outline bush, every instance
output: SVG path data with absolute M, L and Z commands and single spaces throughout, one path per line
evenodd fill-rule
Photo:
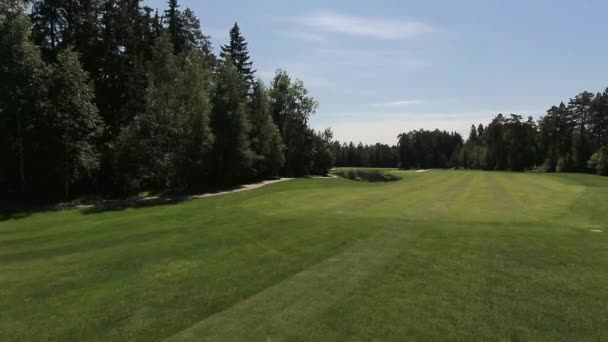
M 592 155 L 587 164 L 590 169 L 595 170 L 598 175 L 608 176 L 608 146 L 604 146 L 597 151 L 597 152 Z

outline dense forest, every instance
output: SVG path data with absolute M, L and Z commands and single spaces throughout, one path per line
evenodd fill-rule
M 594 94 L 586 91 L 577 95 L 568 102 L 550 108 L 545 116 L 536 121 L 531 117 L 524 119 L 521 115 L 511 114 L 507 117 L 500 113 L 485 127 L 481 124 L 471 126 L 470 134 L 465 141 L 457 132 L 417 130 L 399 134 L 397 146 L 390 146 L 381 144 L 369 145 L 333 142 L 332 146 L 336 159 L 336 166 L 369 167 L 398 167 L 403 169 L 456 168 L 492 170 L 558 172 L 591 172 L 608 176 L 608 90 Z
M 48 199 L 65 199 L 88 193 L 123 194 L 146 190 L 183 192 L 225 186 L 283 175 L 296 176 L 326 172 L 334 161 L 331 152 L 331 131 L 315 132 L 308 125 L 309 118 L 316 112 L 317 104 L 300 81 L 279 69 L 269 85 L 257 79 L 246 41 L 237 24 L 230 30 L 230 41 L 215 55 L 209 39 L 192 10 L 181 8 L 176 0 L 169 0 L 165 11 L 160 11 L 142 5 L 140 0 L 78 0 L 62 1 L 46 0 L 24 1 L 0 1 L 0 182 L 0 193 L 9 198 Z

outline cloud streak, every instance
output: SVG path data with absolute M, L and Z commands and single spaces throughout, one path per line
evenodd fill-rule
M 377 107 L 398 107 L 416 105 L 423 103 L 421 102 L 423 101 L 412 99 L 408 100 L 401 100 L 378 103 L 373 104 L 370 106 Z
M 316 12 L 302 16 L 290 18 L 290 21 L 316 31 L 333 33 L 377 39 L 382 40 L 398 40 L 409 39 L 437 31 L 436 29 L 425 23 L 419 21 L 409 20 L 380 19 L 357 17 L 331 12 Z

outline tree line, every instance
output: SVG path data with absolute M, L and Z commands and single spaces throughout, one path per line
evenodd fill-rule
M 390 146 L 386 144 L 377 143 L 372 145 L 365 145 L 360 142 L 356 145 L 352 142 L 348 143 L 340 143 L 338 140 L 332 143 L 333 150 L 332 152 L 335 157 L 335 167 L 365 167 L 388 168 L 395 168 L 399 163 L 399 151 L 396 145 Z
M 317 132 L 310 128 L 309 121 L 318 106 L 301 81 L 292 78 L 283 70 L 278 70 L 269 85 L 257 79 L 246 41 L 237 23 L 230 29 L 230 41 L 215 55 L 208 36 L 203 33 L 200 22 L 191 9 L 181 9 L 176 0 L 168 0 L 167 9 L 161 12 L 142 5 L 140 0 L 26 0 L 0 2 L 0 193 L 12 198 L 59 199 L 90 193 L 122 194 L 144 190 L 171 191 L 191 191 L 280 176 L 298 176 L 325 172 L 332 166 L 331 131 Z
M 531 116 L 524 120 L 520 115 L 511 114 L 508 118 L 499 113 L 486 128 L 482 125 L 472 126 L 467 142 L 461 147 L 458 167 L 492 170 L 509 170 L 514 171 L 535 170 L 547 172 L 593 172 L 603 175 L 608 175 L 608 88 L 604 91 L 596 94 L 585 91 L 570 99 L 567 104 L 562 102 L 557 106 L 552 106 L 545 115 L 535 122 Z
M 466 142 L 459 133 L 436 130 L 430 131 L 422 129 L 399 134 L 397 144 L 392 146 L 381 144 L 369 145 L 333 142 L 333 147 L 337 166 L 356 167 L 398 167 L 403 169 L 456 168 L 491 170 L 557 172 L 591 172 L 608 176 L 608 88 L 602 92 L 594 93 L 584 91 L 568 101 L 552 107 L 537 121 L 530 117 L 524 119 L 521 115 L 513 114 L 508 115 L 498 114 L 486 127 L 482 124 L 472 125 Z

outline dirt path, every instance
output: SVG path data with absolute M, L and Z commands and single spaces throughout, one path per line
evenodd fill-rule
M 415 173 L 421 173 L 430 171 L 430 169 L 423 169 L 419 170 L 416 170 Z
M 216 196 L 245 191 L 253 190 L 272 184 L 289 180 L 294 178 L 281 178 L 276 180 L 269 180 L 251 184 L 242 185 L 241 188 L 213 193 L 208 193 L 197 195 L 189 196 L 193 199 L 196 199 Z
M 217 196 L 246 191 L 254 190 L 268 185 L 290 180 L 294 178 L 282 178 L 275 180 L 269 180 L 256 183 L 242 185 L 238 188 L 224 191 L 206 193 L 194 195 L 168 196 L 151 196 L 134 199 L 114 200 L 105 200 L 92 203 L 83 204 L 73 203 L 64 203 L 57 205 L 57 209 L 68 209 L 72 208 L 81 209 L 109 208 L 116 207 L 139 206 L 153 205 L 165 203 L 178 202 Z

